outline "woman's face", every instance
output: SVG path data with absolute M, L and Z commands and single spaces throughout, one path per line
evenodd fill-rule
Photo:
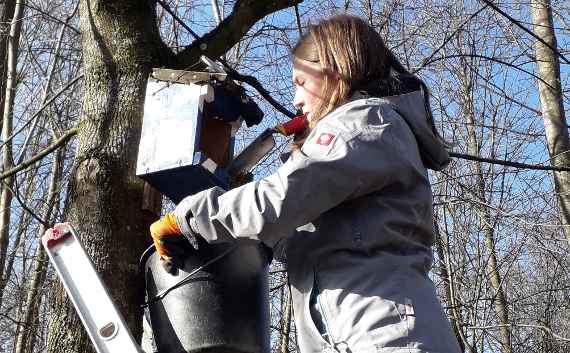
M 311 122 L 311 113 L 320 101 L 324 99 L 322 95 L 324 83 L 324 76 L 320 64 L 304 60 L 298 58 L 294 58 L 293 65 L 293 74 L 292 79 L 296 89 L 295 95 L 293 103 L 296 108 L 302 110 L 303 113 L 307 114 L 307 119 Z

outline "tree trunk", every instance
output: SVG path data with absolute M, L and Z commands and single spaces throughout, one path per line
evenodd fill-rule
M 280 325 L 279 352 L 280 353 L 288 353 L 289 351 L 290 325 L 291 326 L 292 303 L 291 292 L 288 284 L 283 286 L 282 295 L 282 301 L 281 305 L 282 309 L 282 315 Z
M 33 324 L 36 320 L 39 307 L 39 298 L 38 293 L 43 283 L 47 266 L 47 257 L 42 245 L 39 240 L 46 230 L 44 226 L 40 225 L 38 231 L 38 243 L 33 268 L 32 276 L 23 310 L 24 314 L 20 320 L 20 328 L 16 340 L 16 347 L 14 353 L 22 353 L 31 352 L 31 350 L 26 350 L 26 345 L 29 336 L 34 334 L 36 328 Z M 52 217 L 53 212 L 59 192 L 58 187 L 60 182 L 61 176 L 63 149 L 56 150 L 52 167 L 50 184 L 47 192 L 46 203 L 46 208 L 42 219 L 49 221 Z
M 8 44 L 10 27 L 14 13 L 16 2 L 16 0 L 5 0 L 0 3 L 0 112 L 4 111 L 4 103 L 7 74 L 7 48 Z M 0 129 L 1 131 L 1 124 Z
M 506 297 L 502 287 L 502 281 L 496 253 L 495 240 L 495 233 L 492 224 L 492 216 L 486 204 L 490 202 L 486 197 L 486 180 L 481 162 L 473 162 L 475 183 L 473 194 L 479 203 L 474 206 L 478 210 L 479 218 L 482 224 L 485 242 L 489 257 L 486 263 L 487 269 L 487 275 L 491 285 L 493 297 L 493 302 L 500 334 L 499 340 L 504 352 L 511 353 L 513 352 L 512 348 Z M 473 86 L 472 78 L 469 74 L 469 66 L 464 62 L 461 68 L 462 72 L 464 93 L 464 104 L 463 108 L 465 116 L 467 120 L 468 146 L 468 153 L 475 155 L 480 155 L 480 145 L 475 128 L 476 124 L 475 117 L 475 108 L 471 93 L 471 89 Z
M 565 117 L 562 95 L 560 72 L 560 63 L 557 54 L 541 42 L 536 41 L 536 57 L 539 77 L 546 82 L 538 81 L 541 107 L 550 159 L 553 166 L 570 166 L 570 142 L 567 124 Z M 534 27 L 534 32 L 553 48 L 558 47 L 553 27 L 552 10 L 549 0 L 532 0 L 531 4 Z M 561 220 L 568 245 L 570 251 L 570 172 L 553 172 L 556 193 L 558 198 Z
M 22 214 L 22 215 L 18 223 L 17 228 L 12 234 L 11 248 L 12 250 L 6 256 L 5 268 L 2 281 L 0 281 L 0 306 L 2 305 L 5 292 L 5 288 L 9 282 L 13 274 L 14 266 L 17 257 L 20 256 L 25 257 L 25 248 L 22 239 L 25 235 L 31 223 L 31 216 L 26 212 Z M 26 180 L 25 185 L 25 196 L 23 200 L 24 204 L 28 205 L 33 198 L 34 186 L 34 179 L 36 176 L 37 168 L 33 168 L 27 172 L 24 178 Z M 25 268 L 25 265 L 21 265 L 22 268 Z M 19 254 L 19 250 L 24 250 Z
M 76 229 L 85 247 L 119 307 L 136 339 L 140 339 L 143 292 L 143 279 L 138 273 L 138 259 L 150 241 L 148 227 L 155 218 L 152 212 L 142 210 L 144 183 L 134 175 L 142 118 L 146 81 L 153 65 L 175 63 L 183 68 L 195 63 L 203 53 L 215 59 L 224 53 L 263 16 L 302 0 L 241 0 L 235 3 L 233 14 L 216 28 L 175 56 L 162 42 L 156 27 L 155 0 L 80 0 L 80 11 L 84 68 L 84 92 L 79 127 L 77 153 L 66 206 L 66 218 Z M 51 310 L 53 314 L 48 335 L 47 351 L 60 353 L 93 352 L 91 344 L 61 285 L 57 284 L 51 296 Z
M 489 209 L 485 204 L 488 202 L 485 196 L 485 180 L 481 162 L 474 162 L 475 172 L 475 177 L 477 182 L 474 193 L 481 203 L 475 207 L 479 208 L 479 217 L 483 225 L 485 242 L 489 257 L 486 263 L 487 267 L 487 275 L 490 281 L 493 292 L 493 302 L 498 321 L 500 334 L 500 340 L 502 348 L 504 352 L 513 353 L 509 325 L 509 319 L 507 307 L 507 300 L 502 287 L 502 280 L 499 268 L 495 245 L 495 237 L 492 219 Z M 480 153 L 474 129 L 475 122 L 471 113 L 468 117 L 469 122 L 468 126 L 469 134 L 469 153 L 476 155 Z
M 66 219 L 75 227 L 95 265 L 109 289 L 114 299 L 136 339 L 141 338 L 141 308 L 144 291 L 142 278 L 138 272 L 138 259 L 150 241 L 148 228 L 155 216 L 142 210 L 143 182 L 134 175 L 142 117 L 146 80 L 159 50 L 163 49 L 155 25 L 154 5 L 147 1 L 133 0 L 115 1 L 81 0 L 80 11 L 85 80 L 77 154 L 66 205 Z M 59 283 L 52 294 L 51 307 L 53 311 L 48 339 L 48 352 L 61 353 L 92 352 L 93 348 L 75 312 Z
M 19 41 L 23 11 L 24 13 L 24 0 L 19 0 L 15 7 L 14 14 L 10 28 L 10 32 L 8 40 L 7 61 L 7 74 L 2 125 L 2 140 L 6 142 L 12 133 L 13 105 L 17 82 L 17 75 L 16 66 L 17 62 Z M 10 189 L 13 184 L 13 177 L 4 178 L 0 194 L 0 281 L 5 282 L 4 270 L 6 259 L 6 255 L 9 244 L 10 217 L 12 196 Z M 13 165 L 12 145 L 10 141 L 2 148 L 2 164 L 3 170 L 9 170 Z
M 469 344 L 462 328 L 463 322 L 457 300 L 455 287 L 454 270 L 451 261 L 449 241 L 449 237 L 446 232 L 447 239 L 444 242 L 438 225 L 437 220 L 434 223 L 434 228 L 436 236 L 436 240 L 435 245 L 438 257 L 442 263 L 439 275 L 445 283 L 445 294 L 446 300 L 450 307 L 451 313 L 448 317 L 451 323 L 452 328 L 460 346 L 462 352 L 467 348 L 470 353 L 477 353 L 476 349 Z

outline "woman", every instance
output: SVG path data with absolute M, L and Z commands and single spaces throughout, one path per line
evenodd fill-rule
M 185 198 L 173 212 L 150 228 L 162 258 L 168 260 L 171 253 L 163 244 L 164 237 L 182 234 L 192 241 L 199 235 L 210 243 L 251 240 L 260 241 L 272 248 L 277 258 L 286 258 L 299 344 L 301 352 L 342 351 L 358 353 L 379 352 L 459 352 L 458 346 L 436 296 L 434 287 L 427 275 L 432 263 L 433 223 L 432 196 L 426 168 L 439 170 L 447 164 L 448 156 L 434 129 L 428 102 L 428 94 L 422 82 L 407 72 L 386 47 L 378 34 L 360 18 L 343 15 L 330 18 L 310 27 L 293 50 L 293 79 L 296 89 L 294 105 L 308 115 L 309 130 L 296 146 L 286 163 L 273 175 L 226 192 L 218 187 Z

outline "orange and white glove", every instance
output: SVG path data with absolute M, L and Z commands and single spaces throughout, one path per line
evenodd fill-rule
M 150 227 L 150 232 L 154 242 L 157 251 L 167 271 L 172 272 L 173 268 L 183 268 L 183 260 L 185 256 L 192 247 L 196 248 L 196 239 L 191 240 L 183 235 L 177 223 L 174 213 L 167 213 L 163 218 L 153 223 Z

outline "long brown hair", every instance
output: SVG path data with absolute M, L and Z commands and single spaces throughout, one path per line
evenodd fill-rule
M 366 81 L 383 79 L 389 76 L 390 70 L 389 60 L 387 55 L 389 51 L 378 33 L 360 18 L 348 15 L 337 15 L 324 20 L 315 25 L 309 25 L 309 30 L 300 39 L 292 50 L 292 55 L 297 58 L 320 63 L 324 74 L 323 97 L 329 97 L 329 99 L 320 101 L 312 112 L 311 127 L 320 119 L 345 102 L 353 92 L 355 87 L 361 86 Z
M 434 125 L 429 104 L 429 91 L 424 82 L 408 71 L 387 47 L 378 32 L 359 17 L 343 14 L 324 19 L 317 24 L 310 24 L 308 30 L 299 40 L 292 50 L 292 54 L 295 58 L 320 63 L 324 75 L 323 96 L 329 99 L 320 101 L 311 113 L 310 129 L 314 127 L 319 120 L 336 108 L 346 102 L 355 91 L 364 90 L 373 96 L 385 96 L 402 94 L 419 90 L 423 90 L 427 116 L 435 135 L 439 136 Z M 297 145 L 303 144 L 301 139 Z

